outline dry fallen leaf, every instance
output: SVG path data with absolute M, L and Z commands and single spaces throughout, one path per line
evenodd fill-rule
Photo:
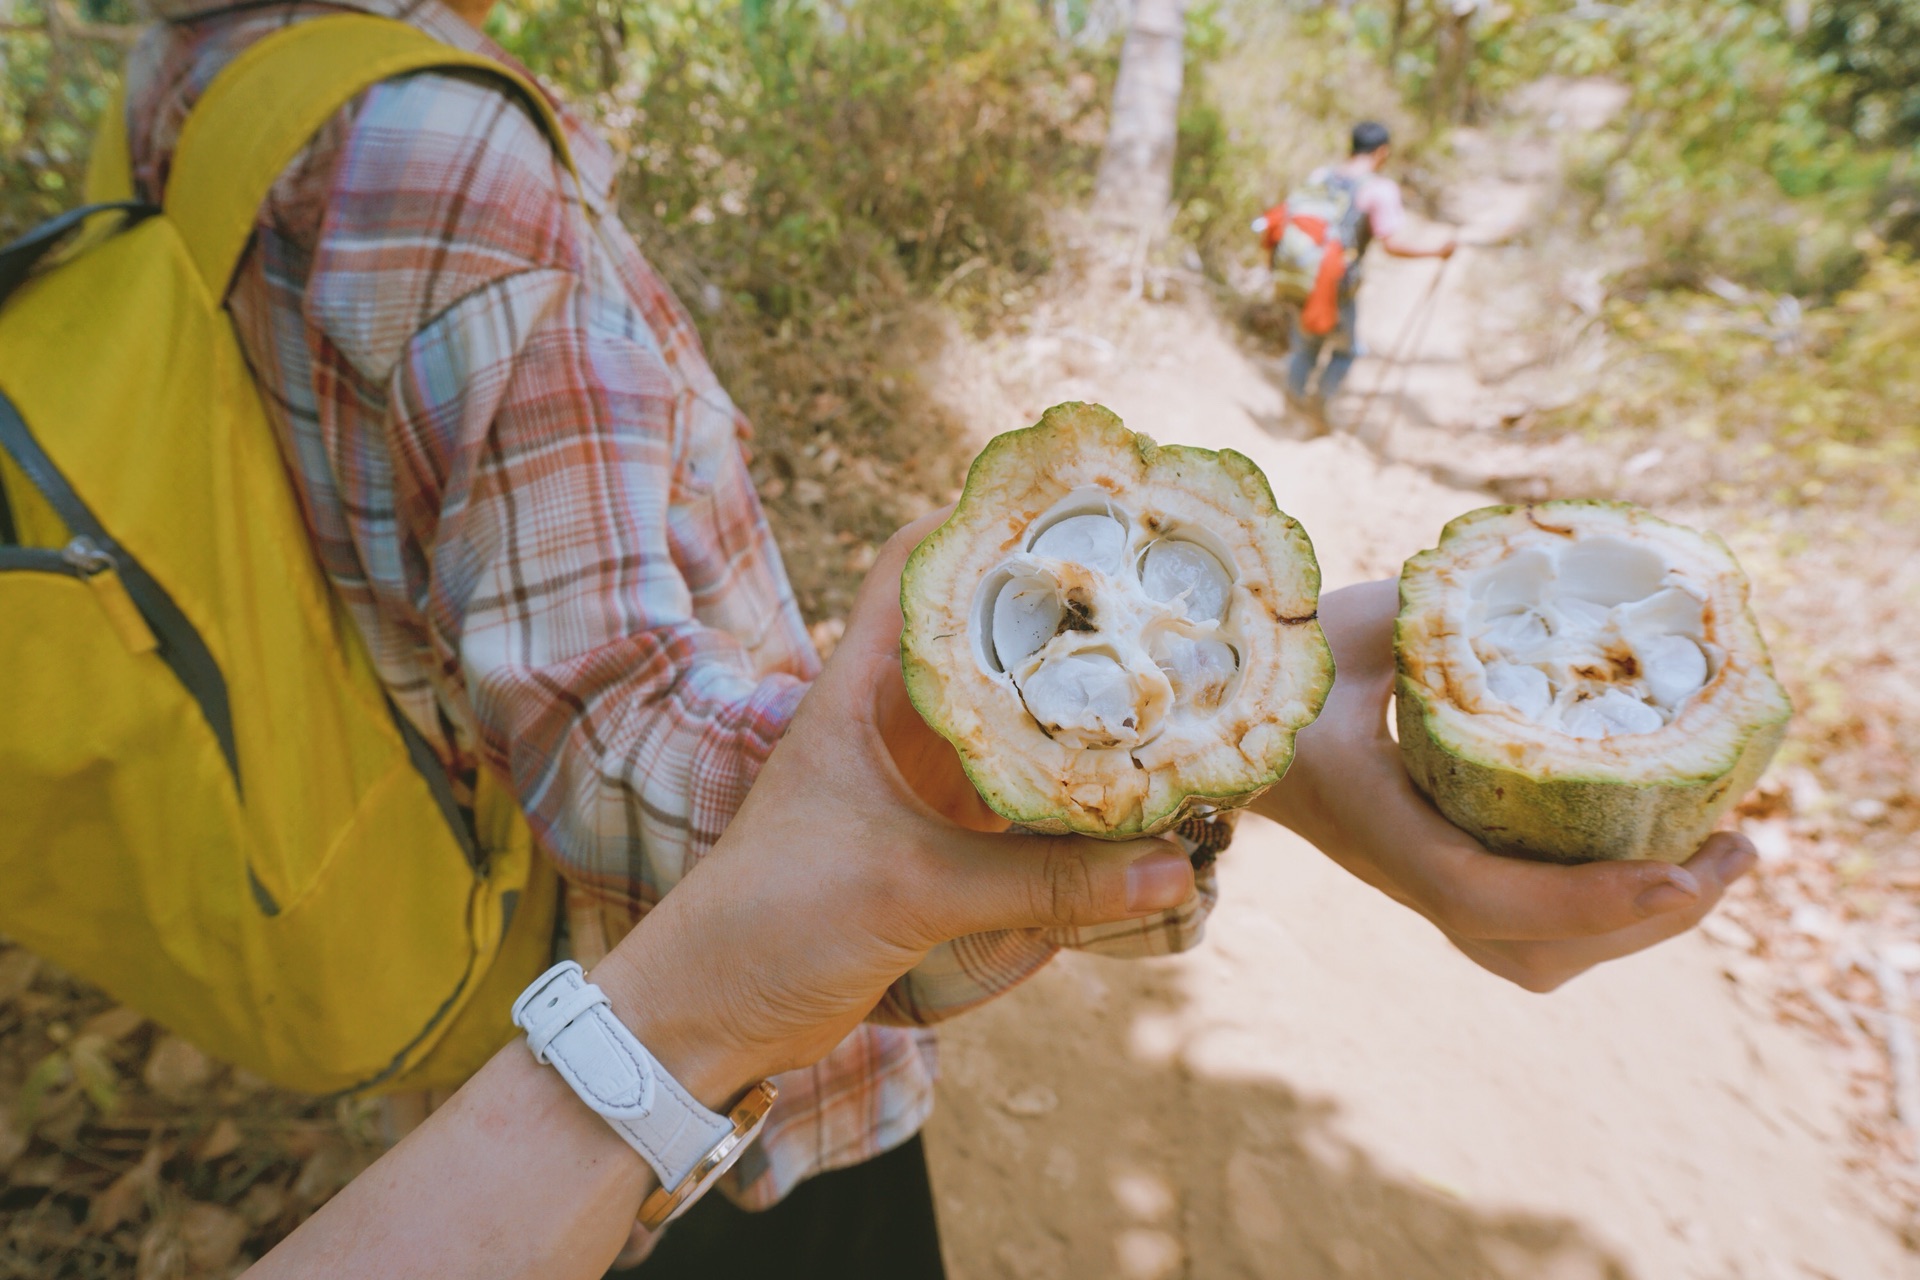
M 1002 1103 L 1005 1110 L 1016 1116 L 1031 1118 L 1049 1114 L 1059 1107 L 1059 1096 L 1048 1086 L 1041 1084 L 1027 1087 L 1007 1097 Z
M 161 1097 L 171 1101 L 180 1101 L 192 1095 L 207 1083 L 213 1072 L 213 1063 L 200 1049 L 178 1036 L 165 1035 L 155 1046 L 146 1063 L 142 1077 L 148 1088 Z
M 9 1184 L 16 1187 L 52 1187 L 61 1181 L 66 1159 L 59 1151 L 39 1156 L 19 1160 L 9 1172 Z
M 30 1136 L 18 1123 L 13 1106 L 0 1104 L 0 1174 L 4 1174 L 25 1151 L 30 1141 Z
M 249 1188 L 238 1204 L 238 1210 L 254 1226 L 263 1226 L 279 1218 L 286 1208 L 288 1197 L 284 1189 L 269 1182 L 259 1182 Z
M 209 1203 L 197 1202 L 188 1204 L 181 1216 L 180 1233 L 188 1259 L 196 1273 L 220 1272 L 236 1258 L 251 1229 L 245 1218 L 229 1209 Z
M 145 1205 L 147 1197 L 153 1188 L 166 1152 L 156 1145 L 149 1148 L 135 1167 L 120 1174 L 106 1189 L 91 1198 L 86 1226 L 88 1231 L 97 1234 L 107 1234 L 134 1217 Z
M 110 1055 L 108 1042 L 96 1032 L 84 1031 L 73 1039 L 67 1047 L 67 1057 L 75 1079 L 97 1110 L 103 1115 L 110 1114 L 117 1109 L 120 1093 L 120 1082 L 117 1068 Z
M 228 1072 L 228 1085 L 240 1094 L 253 1094 L 265 1092 L 272 1087 L 268 1081 L 253 1073 L 237 1067 Z
M 333 1140 L 325 1143 L 305 1162 L 290 1192 L 296 1200 L 312 1204 L 324 1200 L 351 1179 L 354 1171 L 352 1154 L 343 1143 Z
M 135 1280 L 186 1280 L 189 1266 L 186 1245 L 180 1234 L 178 1217 L 167 1213 L 157 1218 L 141 1236 L 136 1258 Z
M 239 1127 L 231 1117 L 222 1117 L 199 1144 L 195 1154 L 200 1161 L 209 1162 L 220 1159 L 238 1149 L 242 1142 L 243 1136 Z
M 6 1004 L 14 1000 L 28 989 L 37 973 L 40 963 L 39 958 L 22 948 L 13 948 L 0 953 L 0 1004 Z
M 88 1019 L 80 1028 L 80 1035 L 95 1035 L 108 1044 L 118 1042 L 139 1029 L 146 1019 L 137 1011 L 123 1005 L 111 1008 Z

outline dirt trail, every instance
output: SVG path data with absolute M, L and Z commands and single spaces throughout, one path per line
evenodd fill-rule
M 1530 996 L 1474 968 L 1423 921 L 1350 878 L 1288 832 L 1250 818 L 1222 864 L 1223 902 L 1199 951 L 1165 961 L 1132 964 L 1067 956 L 1027 986 L 946 1031 L 941 1106 L 929 1136 L 950 1256 L 957 1277 L 1305 1278 L 1567 1280 L 1886 1280 L 1919 1274 L 1848 1159 L 1844 1084 L 1813 1047 L 1726 981 L 1715 945 L 1696 935 L 1606 968 L 1549 997 Z M 1120 292 L 1036 313 L 1026 336 L 950 351 L 942 384 L 984 434 L 1027 422 L 1056 400 L 1097 399 L 1161 440 L 1240 449 L 1265 468 L 1281 504 L 1312 534 L 1329 588 L 1395 572 L 1404 556 L 1432 544 L 1445 520 L 1489 499 L 1434 477 L 1512 473 L 1530 462 L 1476 429 L 1514 390 L 1481 383 L 1474 365 L 1493 340 L 1475 317 L 1494 285 L 1494 251 L 1454 264 L 1404 386 L 1395 372 L 1377 410 L 1396 463 L 1344 435 L 1310 440 L 1286 420 L 1271 368 L 1244 350 L 1204 303 L 1129 303 Z M 1433 263 L 1372 262 L 1362 308 L 1365 343 L 1384 355 L 1435 268 Z M 1551 175 L 1480 165 L 1446 201 L 1492 222 L 1521 220 Z M 1377 358 L 1356 370 L 1356 389 L 1383 376 Z

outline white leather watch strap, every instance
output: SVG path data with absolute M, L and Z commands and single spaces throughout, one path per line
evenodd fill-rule
M 553 966 L 525 990 L 512 1007 L 512 1020 L 527 1033 L 527 1043 L 538 1061 L 554 1067 L 588 1106 L 604 1118 L 654 1168 L 664 1189 L 677 1189 L 716 1146 L 735 1132 L 732 1119 L 711 1112 L 690 1096 L 613 1014 L 602 990 L 587 982 L 579 964 L 569 961 Z

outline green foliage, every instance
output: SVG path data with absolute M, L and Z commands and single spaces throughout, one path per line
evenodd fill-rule
M 1693 283 L 1719 273 L 1765 289 L 1829 296 L 1856 278 L 1864 263 L 1853 232 L 1863 224 L 1887 165 L 1830 123 L 1822 107 L 1829 85 L 1817 64 L 1802 55 L 1778 14 L 1743 0 L 1698 0 L 1675 8 L 1630 9 L 1602 22 L 1611 29 L 1615 58 L 1604 70 L 1625 80 L 1632 92 L 1627 111 L 1613 129 L 1584 149 L 1588 165 L 1601 164 L 1606 213 L 1643 231 L 1648 252 L 1647 283 Z
M 1560 425 L 1631 433 L 1645 440 L 1674 431 L 1745 450 L 1742 470 L 1751 483 L 1765 484 L 1776 506 L 1854 500 L 1912 508 L 1920 495 L 1914 472 L 1920 460 L 1920 423 L 1911 415 L 1920 387 L 1920 263 L 1877 254 L 1859 282 L 1828 306 L 1802 312 L 1792 299 L 1722 287 L 1719 295 L 1674 291 L 1610 304 L 1607 319 L 1627 355 L 1599 394 L 1559 412 Z
M 489 31 L 590 110 L 623 157 L 622 210 L 653 263 L 692 307 L 718 374 L 756 426 L 753 468 L 804 612 L 824 621 L 843 613 L 878 540 L 953 493 L 972 447 L 915 378 L 915 359 L 939 341 L 932 301 L 982 322 L 1015 305 L 1048 262 L 1048 209 L 1087 190 L 1103 134 L 1115 51 L 1090 49 L 1073 37 L 1074 8 L 1025 0 L 658 0 L 621 6 L 610 0 L 534 0 L 497 9 Z
M 861 303 L 992 267 L 1027 273 L 1044 263 L 1043 197 L 1078 189 L 1101 135 L 1103 85 L 1030 0 L 669 0 L 610 11 L 602 0 L 553 0 L 497 11 L 492 30 L 515 52 L 592 100 L 627 159 L 626 207 L 673 239 L 712 285 L 765 318 L 807 325 Z
M 94 124 L 114 89 L 123 48 L 131 31 L 132 12 L 125 0 L 105 0 L 86 6 L 84 19 L 62 0 L 16 0 L 7 12 L 5 40 L 0 40 L 0 244 L 77 201 Z
M 1905 32 L 1920 9 L 1912 0 L 1833 0 L 1801 36 L 1771 0 L 1685 0 L 1594 5 L 1580 0 L 1502 0 L 1474 8 L 1461 27 L 1472 48 L 1463 63 L 1449 72 L 1444 41 L 1454 8 L 1429 2 L 1409 16 L 1394 71 L 1411 96 L 1432 106 L 1451 95 L 1469 115 L 1540 75 L 1608 76 L 1630 88 L 1628 106 L 1611 127 L 1576 144 L 1575 175 L 1599 231 L 1622 225 L 1640 234 L 1643 252 L 1642 286 L 1693 284 L 1719 274 L 1765 289 L 1829 297 L 1857 279 L 1866 264 L 1855 233 L 1880 214 L 1882 235 L 1900 236 L 1891 186 L 1900 161 L 1884 149 L 1915 92 L 1920 40 L 1886 49 L 1873 34 Z M 1361 24 L 1361 34 L 1393 50 L 1379 23 Z M 1464 83 L 1450 90 L 1438 82 L 1451 73 Z
M 1901 144 L 1920 142 L 1920 0 L 1826 0 L 1814 9 L 1802 43 L 1830 78 L 1826 100 L 1841 126 L 1867 142 Z

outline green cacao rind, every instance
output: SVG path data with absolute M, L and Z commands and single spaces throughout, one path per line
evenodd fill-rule
M 1455 753 L 1432 729 L 1424 691 L 1403 678 L 1397 683 L 1396 722 L 1404 761 L 1412 780 L 1450 822 L 1470 833 L 1494 852 L 1564 863 L 1611 859 L 1650 859 L 1680 864 L 1690 858 L 1733 805 L 1757 783 L 1785 735 L 1786 718 L 1758 728 L 1725 772 L 1658 783 L 1626 783 L 1605 779 L 1560 778 L 1542 779 Z
M 1468 537 L 1484 525 L 1522 511 L 1546 524 L 1587 509 L 1666 524 L 1630 503 L 1601 500 L 1555 500 L 1526 507 L 1494 506 L 1467 513 L 1446 525 L 1438 546 L 1408 559 L 1402 575 L 1401 613 L 1396 628 L 1396 727 L 1403 759 L 1412 781 L 1450 821 L 1496 852 L 1562 863 L 1646 858 L 1680 864 L 1692 856 L 1729 810 L 1757 783 L 1783 740 L 1792 706 L 1773 675 L 1765 643 L 1745 601 L 1746 583 L 1730 550 L 1714 533 L 1685 530 L 1708 545 L 1738 586 L 1738 617 L 1723 622 L 1742 647 L 1742 663 L 1754 672 L 1749 699 L 1731 746 L 1695 767 L 1664 777 L 1625 779 L 1605 776 L 1606 771 L 1537 773 L 1500 761 L 1484 742 L 1478 750 L 1448 737 L 1437 713 L 1441 696 L 1409 672 L 1431 668 L 1410 654 L 1407 635 L 1416 607 L 1408 593 L 1408 578 L 1444 560 L 1451 542 Z
M 1044 467 L 1048 436 L 1062 431 L 1097 439 L 1101 447 L 1135 454 L 1146 467 L 1176 470 L 1189 459 L 1233 487 L 1233 500 L 1249 518 L 1279 522 L 1297 560 L 1311 601 L 1317 599 L 1321 575 L 1309 541 L 1297 522 L 1280 510 L 1263 471 L 1237 451 L 1161 445 L 1125 427 L 1117 415 L 1097 404 L 1067 403 L 1050 408 L 1035 425 L 996 436 L 973 461 L 955 513 L 915 548 L 903 570 L 901 596 L 905 624 L 901 644 L 903 675 L 910 700 L 928 724 L 953 744 L 968 778 L 991 810 L 1025 829 L 1044 834 L 1077 834 L 1120 841 L 1160 834 L 1197 815 L 1244 807 L 1281 779 L 1291 764 L 1297 732 L 1318 715 L 1333 684 L 1334 664 L 1315 610 L 1274 620 L 1308 641 L 1296 650 L 1290 666 L 1305 686 L 1305 714 L 1294 723 L 1270 722 L 1262 733 L 1258 769 L 1249 764 L 1229 789 L 1185 792 L 1159 808 L 1143 807 L 1136 816 L 1117 824 L 1089 821 L 1007 784 L 993 765 L 991 744 L 968 742 L 942 722 L 941 674 L 931 656 L 932 646 L 965 641 L 951 634 L 934 634 L 916 607 L 923 577 L 938 562 L 947 539 L 965 537 L 964 519 L 978 494 L 991 491 L 1004 471 Z

